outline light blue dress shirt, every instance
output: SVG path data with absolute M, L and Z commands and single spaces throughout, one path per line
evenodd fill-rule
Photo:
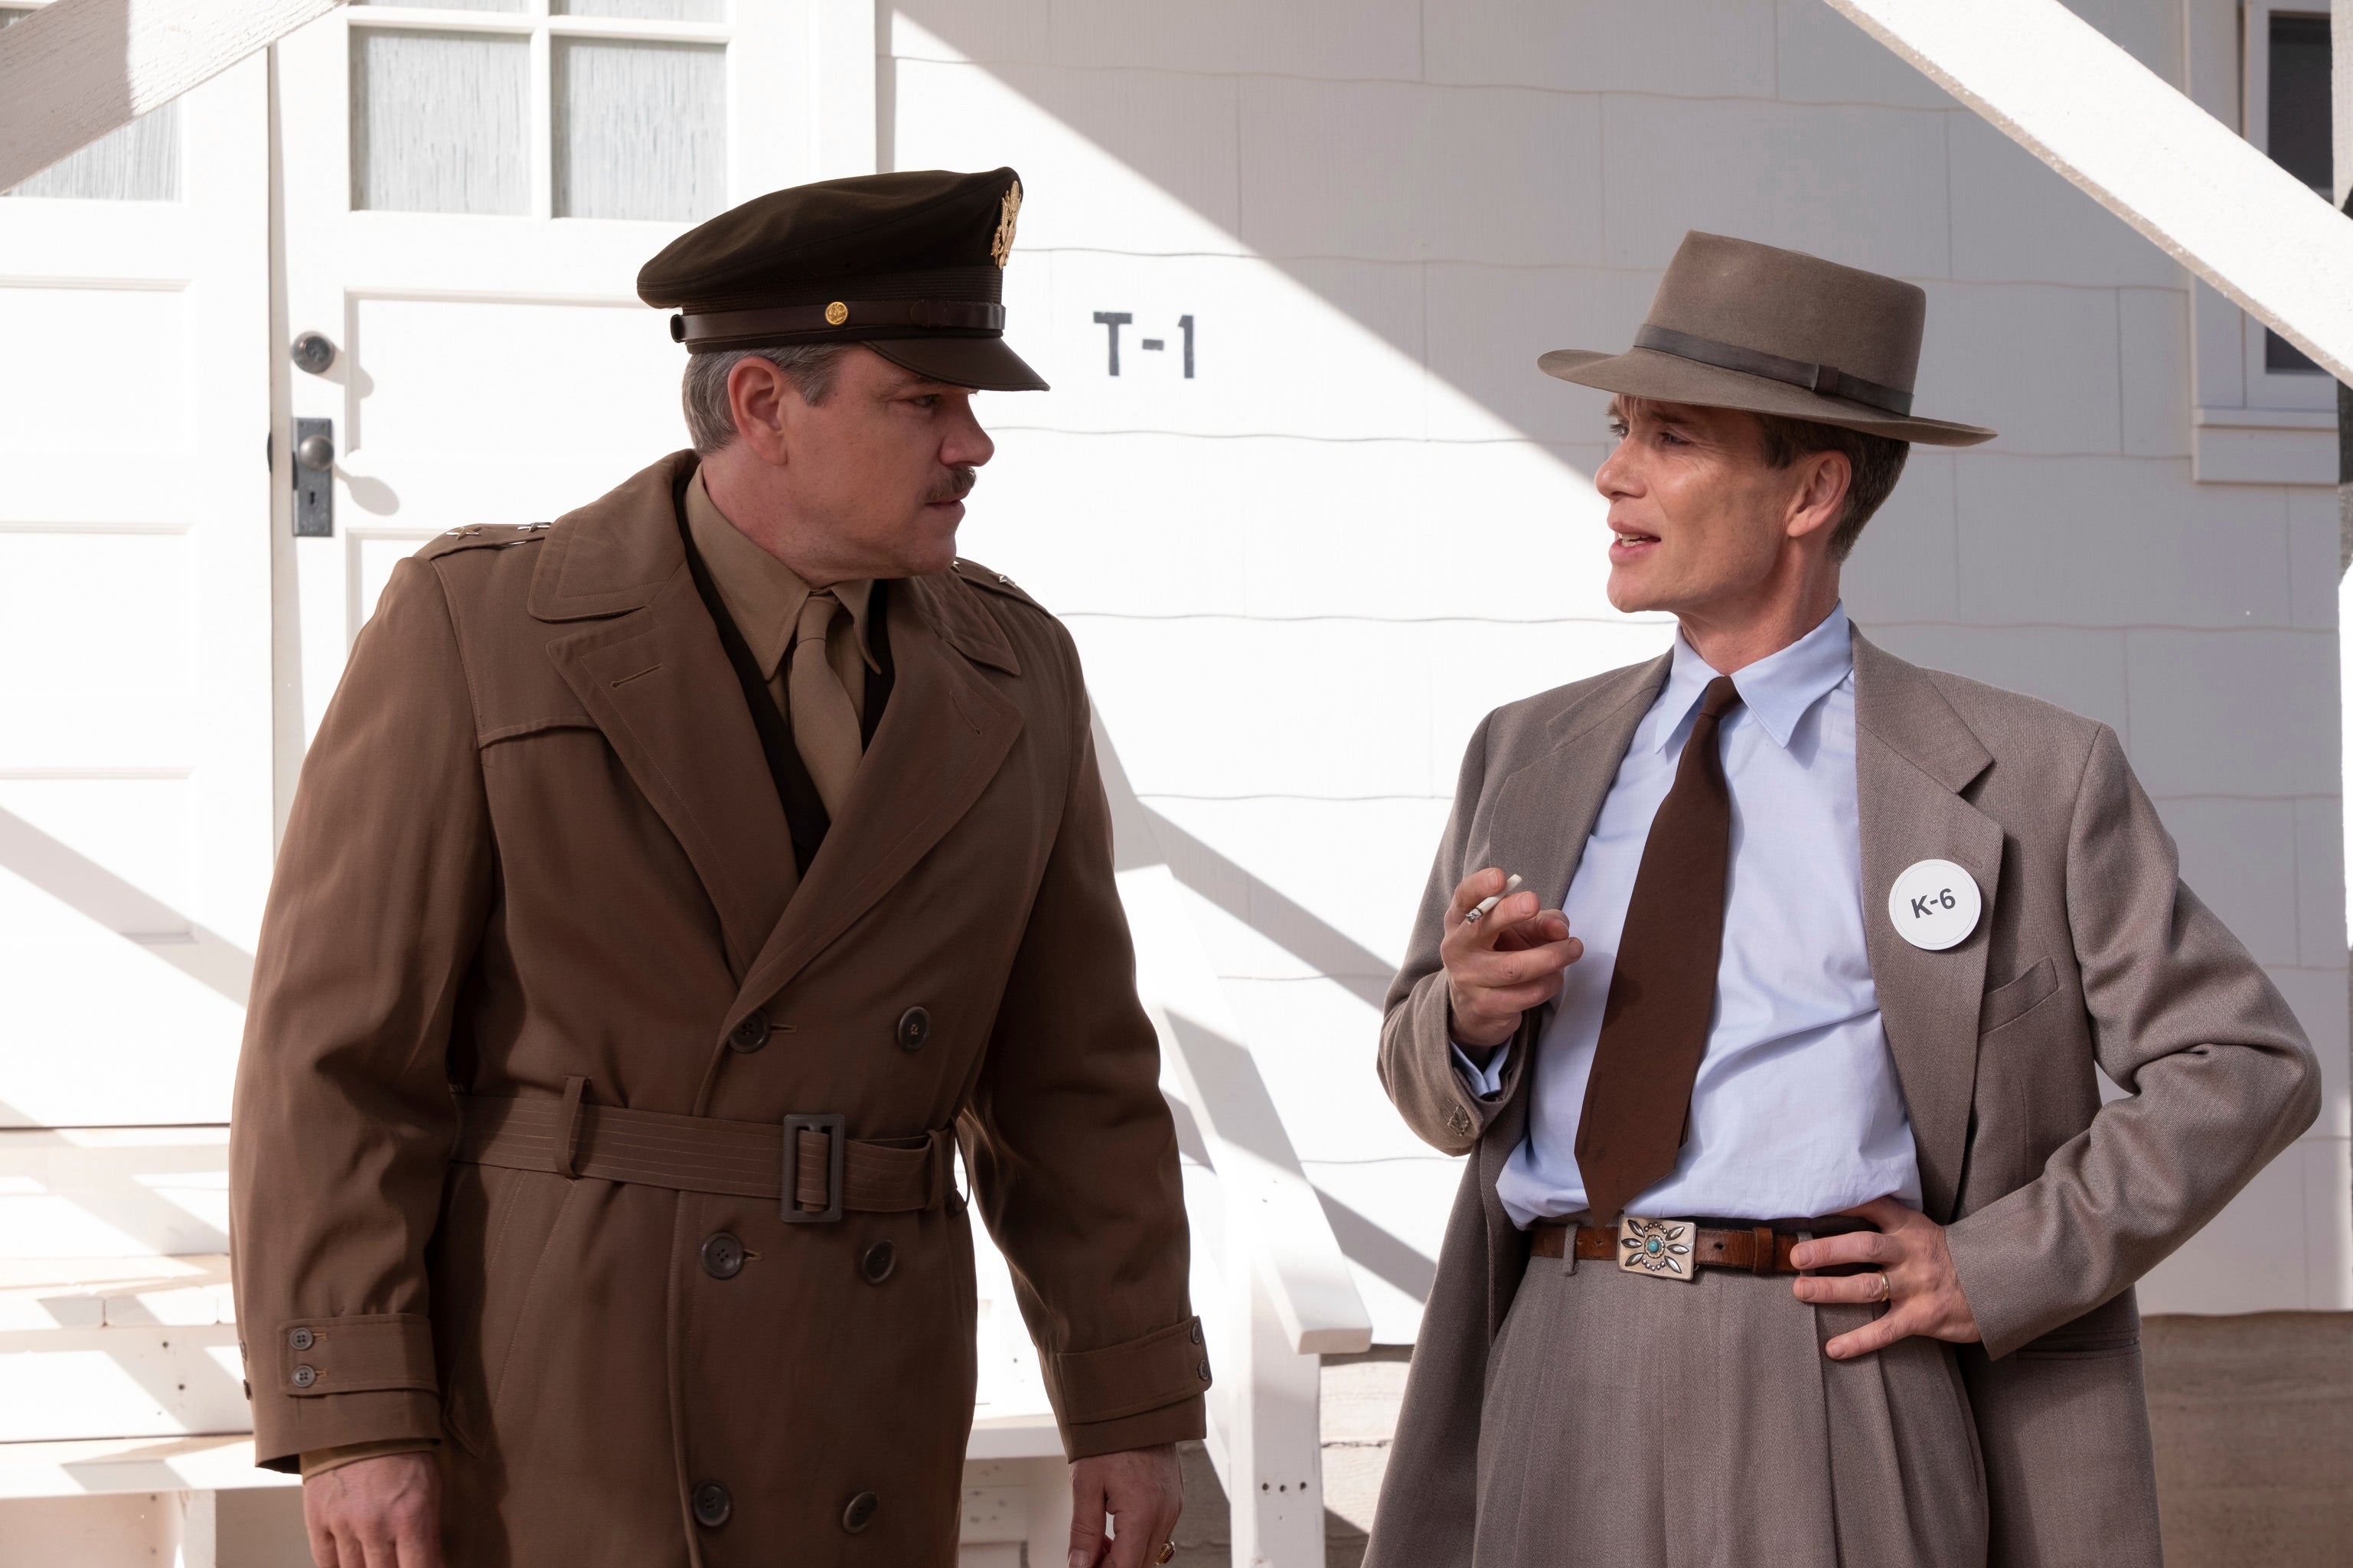
M 1718 732 L 1732 807 L 1731 859 L 1715 1012 L 1692 1097 L 1688 1137 L 1672 1175 L 1634 1198 L 1629 1212 L 1659 1217 L 1799 1218 L 1824 1215 L 1891 1193 L 1915 1208 L 1921 1196 L 1915 1142 L 1883 1026 L 1865 944 L 1857 798 L 1852 663 L 1848 619 L 1841 606 L 1804 638 L 1733 676 L 1744 701 L 1726 715 Z M 1514 1224 L 1583 1212 L 1587 1196 L 1573 1150 L 1619 942 L 1651 823 L 1670 788 L 1704 689 L 1717 675 L 1678 634 L 1669 681 L 1636 730 L 1561 906 L 1583 947 L 1535 1054 L 1527 1135 L 1499 1177 L 1498 1194 Z M 1457 1065 L 1482 1095 L 1498 1093 L 1505 1053 L 1495 1051 L 1483 1070 L 1457 1050 Z

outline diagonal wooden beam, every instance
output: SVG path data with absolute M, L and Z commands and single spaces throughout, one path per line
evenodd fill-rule
M 1827 0 L 1838 10 L 2224 294 L 2346 382 L 2353 382 L 2353 221 L 2054 0 Z
M 184 92 L 341 4 L 343 0 L 56 0 L 0 33 L 0 190 L 6 189 Z

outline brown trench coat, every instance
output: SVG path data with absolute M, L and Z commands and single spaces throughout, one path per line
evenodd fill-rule
M 2199 1228 L 2318 1114 L 2319 1066 L 2294 1014 L 2249 953 L 2179 879 L 2177 852 L 2107 727 L 2025 697 L 1909 664 L 1855 635 L 1856 774 L 1867 942 L 1883 1019 L 1915 1136 L 1926 1214 L 1941 1222 L 1984 1341 L 1958 1349 L 1989 1490 L 1994 1565 L 2158 1565 L 2157 1507 L 2132 1283 Z M 1533 697 L 1493 712 L 1473 737 L 1407 958 L 1388 996 L 1379 1064 L 1389 1094 L 1416 1133 L 1448 1153 L 1472 1153 L 1450 1222 L 1372 1533 L 1366 1568 L 1444 1568 L 1470 1563 L 1476 1510 L 1473 1487 L 1487 1356 L 1527 1264 L 1528 1241 L 1502 1208 L 1495 1182 L 1525 1131 L 1529 1057 L 1553 1009 L 1534 1010 L 1511 1045 L 1503 1093 L 1490 1102 L 1472 1097 L 1451 1063 L 1440 940 L 1451 891 L 1470 870 L 1507 865 L 1540 889 L 1566 890 L 1635 729 L 1670 673 L 1664 658 Z M 1883 914 L 1887 890 L 1907 865 L 1934 857 L 1959 863 L 1979 884 L 1986 913 L 1959 946 L 1936 952 L 1908 946 Z M 1699 1359 L 1692 1375 L 1718 1397 L 1774 1398 L 1769 1388 L 1723 1394 L 1728 1373 Z M 2130 1092 L 2104 1109 L 2095 1066 Z
M 687 571 L 671 496 L 692 455 L 673 455 L 551 527 L 458 530 L 396 568 L 307 758 L 265 920 L 232 1134 L 233 1257 L 260 1461 L 288 1468 L 300 1452 L 375 1438 L 438 1436 L 454 1564 L 952 1563 L 976 1373 L 974 1268 L 964 1202 L 789 1226 L 765 1200 L 453 1161 L 453 1093 L 555 1101 L 577 1077 L 589 1103 L 777 1127 L 787 1113 L 842 1113 L 851 1139 L 912 1139 L 954 1125 L 966 1146 L 976 1202 L 1008 1258 L 1072 1458 L 1200 1436 L 1208 1368 L 1187 1303 L 1187 1237 L 1175 1139 L 1113 873 L 1110 829 L 1076 651 L 1058 621 L 979 567 L 892 584 L 887 621 L 897 680 L 848 805 L 797 892 L 786 821 L 737 679 Z M 729 1278 L 704 1267 L 702 1243 L 723 1230 L 748 1254 Z M 733 1499 L 723 1526 L 695 1521 L 693 1489 L 715 1479 Z M 730 1035 L 756 1014 L 771 1026 L 760 1049 L 730 1049 Z M 911 1050 L 900 1021 L 920 1005 L 931 1027 Z M 878 1500 L 854 1533 L 845 1510 L 865 1492 Z M 869 1282 L 880 1241 L 895 1249 L 887 1278 Z

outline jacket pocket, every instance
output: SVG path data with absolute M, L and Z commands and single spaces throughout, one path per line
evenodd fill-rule
M 2046 956 L 2010 981 L 1984 994 L 1981 1003 L 1978 1032 L 1981 1037 L 2019 1019 L 2055 994 L 2059 988 L 2054 963 Z
M 464 1169 L 480 1173 L 486 1199 L 480 1210 L 488 1221 L 478 1230 L 461 1225 L 442 1247 L 436 1281 L 436 1320 L 448 1313 L 456 1353 L 442 1373 L 446 1424 L 454 1440 L 481 1458 L 514 1342 L 529 1321 L 561 1224 L 580 1184 L 542 1173 L 468 1165 Z

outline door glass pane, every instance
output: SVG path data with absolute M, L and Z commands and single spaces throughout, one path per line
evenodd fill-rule
M 558 38 L 553 40 L 552 81 L 554 113 L 554 211 L 559 216 L 691 221 L 713 215 L 723 206 L 726 165 L 724 47 Z
M 98 199 L 167 201 L 178 199 L 181 191 L 177 101 L 169 102 L 88 145 L 1 195 Z M 0 28 L 32 14 L 25 9 L 0 9 Z
M 725 0 L 552 0 L 553 14 L 564 16 L 607 16 L 697 22 L 720 22 L 725 20 Z
M 352 203 L 356 209 L 522 215 L 529 205 L 528 149 L 529 43 L 523 37 L 353 27 L 351 31 Z

